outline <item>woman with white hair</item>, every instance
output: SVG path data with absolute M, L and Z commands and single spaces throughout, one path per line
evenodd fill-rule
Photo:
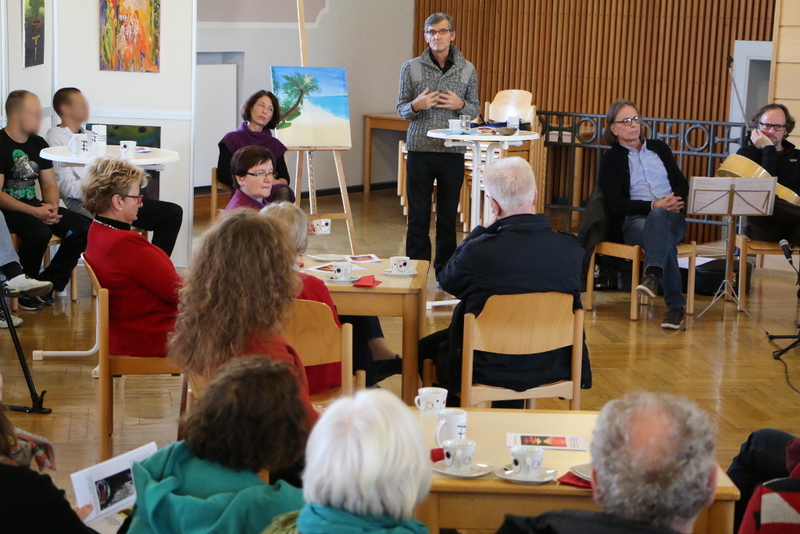
M 319 420 L 310 435 L 306 449 L 306 467 L 303 477 L 303 494 L 306 504 L 301 511 L 279 516 L 263 534 L 428 534 L 425 524 L 412 519 L 414 507 L 426 498 L 431 485 L 430 462 L 420 427 L 410 410 L 394 395 L 382 389 L 358 392 L 354 397 L 342 398 L 330 406 Z

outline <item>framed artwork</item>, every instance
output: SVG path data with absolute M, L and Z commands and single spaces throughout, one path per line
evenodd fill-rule
M 45 4 L 44 0 L 22 0 L 24 17 L 23 18 L 23 34 L 24 44 L 23 49 L 24 59 L 24 67 L 30 67 L 44 64 L 45 37 L 44 35 L 45 23 Z
M 286 146 L 327 147 L 351 147 L 351 138 L 346 73 L 344 68 L 272 67 L 271 71 L 273 92 L 279 99 L 281 111 L 281 119 L 276 129 L 277 136 Z
M 135 72 L 160 72 L 160 28 L 161 0 L 99 0 L 100 56 L 100 70 Z
M 135 141 L 139 147 L 161 148 L 161 127 L 157 126 L 121 125 L 115 125 L 109 124 L 107 127 L 107 145 L 119 145 L 121 141 L 125 140 L 130 141 Z M 147 187 L 142 190 L 145 197 L 153 199 L 159 199 L 160 191 L 160 172 L 152 170 L 147 170 L 149 181 Z M 91 131 L 91 127 L 93 123 L 87 123 L 85 127 L 86 131 Z

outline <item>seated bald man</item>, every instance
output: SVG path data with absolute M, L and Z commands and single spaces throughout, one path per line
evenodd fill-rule
M 466 313 L 479 314 L 491 295 L 560 292 L 574 296 L 574 308 L 580 308 L 581 270 L 583 250 L 574 236 L 553 231 L 548 216 L 535 213 L 537 191 L 534 173 L 527 161 L 517 156 L 500 160 L 485 169 L 483 179 L 492 215 L 485 226 L 477 226 L 461 244 L 439 273 L 438 279 L 443 289 L 460 299 L 449 328 L 426 337 L 420 341 L 420 361 L 432 358 L 436 367 L 438 384 L 456 394 L 460 387 L 463 318 Z M 572 347 L 568 346 L 556 350 L 524 356 L 495 354 L 475 351 L 473 377 L 475 382 L 520 391 L 569 378 Z M 584 344 L 582 388 L 591 388 L 591 373 L 587 349 Z M 494 403 L 496 407 L 522 407 L 522 401 L 508 401 L 503 403 Z M 448 405 L 459 400 L 452 394 L 448 396 Z
M 602 512 L 567 510 L 548 512 L 536 517 L 523 517 L 508 515 L 498 534 L 595 534 L 690 534 L 701 509 L 713 502 L 717 481 L 717 469 L 715 459 L 715 434 L 705 413 L 689 400 L 664 393 L 634 392 L 606 404 L 599 414 L 591 443 L 594 500 Z

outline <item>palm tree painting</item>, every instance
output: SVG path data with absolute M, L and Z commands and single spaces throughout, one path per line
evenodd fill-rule
M 283 67 L 271 67 L 273 92 L 278 98 L 281 112 L 279 124 L 276 128 L 276 135 L 288 146 L 351 147 L 346 74 L 344 69 L 335 68 Z

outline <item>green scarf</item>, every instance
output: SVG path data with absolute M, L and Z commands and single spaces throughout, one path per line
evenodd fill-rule
M 317 504 L 310 503 L 305 505 L 301 511 L 297 521 L 297 530 L 303 534 L 329 534 L 333 532 L 340 534 L 430 534 L 427 526 L 416 520 L 402 521 L 387 516 L 377 517 L 359 516 L 343 510 L 321 506 Z

